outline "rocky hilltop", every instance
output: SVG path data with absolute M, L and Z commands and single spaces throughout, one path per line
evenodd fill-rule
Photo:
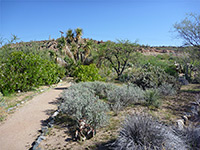
M 39 49 L 48 49 L 56 51 L 58 51 L 58 39 L 53 39 L 51 40 L 36 41 L 24 42 L 18 42 L 20 43 L 11 44 L 11 48 L 15 48 L 19 49 L 24 46 L 27 47 L 34 47 L 35 45 L 39 46 Z M 182 47 L 166 46 L 159 46 L 161 47 L 155 46 L 157 47 L 151 46 L 140 46 L 137 51 L 145 54 L 154 55 L 159 54 L 174 53 L 184 48 Z M 82 38 L 84 39 L 81 39 L 81 43 L 85 43 L 91 39 Z M 93 40 L 93 42 L 97 44 L 104 43 L 104 41 Z

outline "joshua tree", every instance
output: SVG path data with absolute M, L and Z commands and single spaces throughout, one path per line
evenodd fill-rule
M 62 36 L 58 41 L 58 47 L 60 51 L 61 55 L 61 56 L 66 55 L 68 55 L 69 59 L 70 57 L 75 63 L 74 57 L 72 53 L 67 45 L 66 39 Z
M 76 35 L 76 39 L 77 41 L 80 40 L 83 33 L 83 30 L 81 28 L 77 28 L 76 30 L 75 28 Z
M 88 43 L 80 42 L 80 41 L 82 34 L 82 29 L 80 28 L 76 28 L 78 29 L 75 29 L 76 36 L 74 39 L 74 34 L 72 30 L 71 29 L 67 30 L 66 34 L 66 38 L 65 38 L 62 36 L 58 41 L 58 47 L 60 51 L 61 55 L 66 55 L 71 59 L 72 59 L 74 63 L 77 63 L 79 60 L 83 65 L 84 63 L 89 55 L 90 55 L 91 47 L 92 44 L 91 41 L 86 42 Z
M 74 38 L 74 34 L 72 30 L 73 29 L 69 29 L 68 31 L 67 29 L 66 38 L 71 42 L 72 42 Z

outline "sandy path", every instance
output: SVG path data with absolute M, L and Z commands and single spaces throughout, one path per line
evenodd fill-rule
M 0 127 L 0 150 L 26 150 L 30 148 L 32 143 L 36 139 L 39 134 L 39 132 L 38 132 L 41 128 L 42 122 L 48 118 L 49 116 L 49 112 L 50 112 L 57 109 L 57 107 L 54 103 L 59 96 L 59 95 L 63 90 L 63 88 L 65 88 L 69 86 L 69 84 L 63 84 L 54 89 L 51 89 L 41 94 L 36 96 L 31 100 L 24 105 L 26 106 L 24 106 L 18 110 L 7 120 Z

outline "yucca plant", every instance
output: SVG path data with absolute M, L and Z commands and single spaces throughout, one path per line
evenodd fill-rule
M 79 40 L 80 40 L 81 37 L 83 33 L 83 30 L 81 28 L 77 28 L 76 30 L 75 28 L 76 35 L 76 39 Z
M 157 89 L 149 89 L 147 90 L 146 90 L 144 94 L 144 98 L 148 106 L 152 106 L 151 105 L 157 108 L 161 106 L 162 102 L 160 98 L 160 94 Z
M 70 42 L 71 43 L 72 42 L 74 38 L 74 34 L 72 30 L 73 29 L 68 29 L 66 33 L 66 37 Z

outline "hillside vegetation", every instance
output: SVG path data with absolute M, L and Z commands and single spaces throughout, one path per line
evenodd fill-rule
M 97 137 L 99 133 L 105 132 L 103 143 L 99 145 L 93 141 L 90 148 L 96 149 L 102 146 L 108 149 L 132 149 L 141 150 L 146 149 L 150 150 L 173 149 L 181 150 L 186 149 L 198 149 L 200 145 L 198 138 L 200 134 L 199 129 L 199 122 L 193 121 L 199 119 L 200 111 L 199 87 L 200 81 L 200 61 L 197 56 L 199 56 L 196 46 L 174 47 L 153 47 L 140 45 L 136 42 L 132 42 L 127 40 L 109 41 L 98 41 L 82 38 L 82 29 L 78 28 L 74 31 L 69 29 L 66 34 L 55 40 L 24 42 L 14 44 L 15 40 L 0 47 L 0 81 L 0 103 L 1 110 L 6 111 L 9 107 L 6 98 L 13 93 L 30 91 L 43 85 L 51 85 L 58 82 L 66 77 L 73 77 L 73 83 L 71 87 L 63 91 L 58 103 L 59 114 L 55 120 L 55 125 L 63 130 L 62 125 L 66 125 L 68 128 L 67 135 L 71 137 L 71 142 L 76 141 L 91 141 Z M 186 108 L 178 117 L 184 117 L 182 127 L 179 122 L 177 127 L 174 126 L 177 110 L 178 105 L 186 107 L 193 101 L 196 101 L 194 109 L 188 113 Z M 190 84 L 197 84 L 197 90 L 192 89 L 192 93 L 187 88 L 185 92 L 181 87 Z M 185 97 L 196 96 L 196 97 L 185 102 Z M 124 119 L 124 122 L 118 134 L 116 132 Z M 195 128 L 190 128 L 186 123 L 190 122 Z M 77 143 L 70 147 L 75 150 Z M 162 116 L 160 121 L 156 113 Z M 111 132 L 115 133 L 115 135 L 107 135 Z M 1 120 L 5 117 L 0 114 Z M 51 148 L 45 145 L 49 150 Z M 129 116 L 125 116 L 128 112 Z

